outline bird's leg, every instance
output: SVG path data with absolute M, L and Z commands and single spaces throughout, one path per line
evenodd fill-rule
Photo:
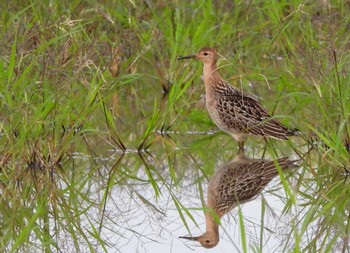
M 238 141 L 238 148 L 239 146 L 238 154 L 244 154 L 244 145 L 245 141 Z
M 265 143 L 264 150 L 263 151 L 262 158 L 266 157 L 265 156 L 265 154 L 267 150 L 268 141 L 266 137 L 264 135 L 263 139 Z

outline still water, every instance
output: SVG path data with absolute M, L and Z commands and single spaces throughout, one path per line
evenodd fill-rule
M 263 252 L 275 252 L 290 251 L 293 247 L 294 239 L 290 237 L 292 220 L 296 221 L 296 214 L 300 215 L 300 211 L 297 205 L 293 205 L 289 211 L 283 213 L 287 199 L 285 191 L 281 184 L 279 175 L 273 179 L 262 192 L 252 201 L 237 207 L 222 219 L 220 229 L 220 243 L 213 249 L 209 250 L 201 247 L 199 243 L 178 239 L 179 236 L 189 235 L 171 195 L 176 197 L 183 206 L 188 209 L 198 226 L 182 211 L 192 235 L 201 235 L 205 230 L 205 221 L 200 191 L 198 187 L 195 169 L 188 169 L 179 184 L 175 185 L 166 167 L 160 168 L 164 180 L 157 182 L 160 192 L 157 198 L 154 188 L 148 181 L 148 177 L 145 172 L 146 168 L 142 166 L 138 171 L 137 176 L 138 180 L 133 182 L 129 180 L 124 184 L 120 182 L 112 187 L 105 205 L 103 218 L 100 205 L 90 209 L 87 215 L 97 228 L 102 218 L 101 233 L 103 239 L 108 242 L 108 252 L 235 252 L 243 252 L 242 240 L 238 215 L 239 209 L 243 216 L 248 252 L 255 252 L 262 248 Z M 91 195 L 91 199 L 96 199 L 96 203 L 101 203 L 103 198 L 103 185 L 98 183 L 89 190 L 96 188 L 96 193 Z M 284 173 L 292 190 L 298 169 L 293 169 L 293 172 Z M 206 201 L 206 191 L 208 184 L 208 180 L 204 179 L 200 183 L 203 189 L 204 198 Z M 97 241 L 95 251 L 103 252 Z M 216 169 L 222 164 L 228 161 L 220 161 Z M 81 246 L 84 252 L 84 241 Z M 77 155 L 75 159 L 82 159 Z M 113 160 L 113 155 L 108 159 Z

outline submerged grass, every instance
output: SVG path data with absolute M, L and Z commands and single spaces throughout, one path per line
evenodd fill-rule
M 220 133 L 208 134 L 216 129 L 205 110 L 202 96 L 204 88 L 200 81 L 201 69 L 199 62 L 176 62 L 178 56 L 193 53 L 203 46 L 215 46 L 223 57 L 220 63 L 223 76 L 233 84 L 260 96 L 264 105 L 285 124 L 299 128 L 304 135 L 287 143 L 270 140 L 266 143 L 257 138 L 249 139 L 250 152 L 256 156 L 263 153 L 272 158 L 293 154 L 294 149 L 302 159 L 302 168 L 297 175 L 297 183 L 291 185 L 288 177 L 282 179 L 287 198 L 284 214 L 293 216 L 290 226 L 286 226 L 289 235 L 288 240 L 281 241 L 280 250 L 300 252 L 349 252 L 349 246 L 349 155 L 350 139 L 349 135 L 350 95 L 348 26 L 350 18 L 348 1 L 234 1 L 156 2 L 112 1 L 95 3 L 77 0 L 66 4 L 56 1 L 23 1 L 7 3 L 1 8 L 0 107 L 1 129 L 0 148 L 0 250 L 10 252 L 37 251 L 45 252 L 86 251 L 108 251 L 122 240 L 123 234 L 115 232 L 117 239 L 110 240 L 102 232 L 106 220 L 112 220 L 106 204 L 114 187 L 129 192 L 132 200 L 153 210 L 160 210 L 157 201 L 168 193 L 184 226 L 190 230 L 187 218 L 197 224 L 190 211 L 201 206 L 186 206 L 178 196 L 185 194 L 182 181 L 187 180 L 197 187 L 203 206 L 205 195 L 201 185 L 213 172 L 218 163 L 231 159 L 236 145 L 228 135 Z M 244 213 L 239 211 L 242 245 L 242 252 L 264 252 L 264 213 L 260 226 L 261 239 L 250 245 L 245 232 Z M 131 193 L 143 184 L 152 186 L 155 199 L 153 204 L 142 192 Z M 141 233 L 130 227 L 135 234 Z

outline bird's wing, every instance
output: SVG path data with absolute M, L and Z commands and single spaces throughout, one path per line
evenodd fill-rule
M 271 117 L 266 110 L 261 104 L 257 98 L 249 94 L 243 93 L 237 89 L 233 88 L 218 96 L 217 109 L 219 116 L 224 122 L 227 125 L 231 128 L 237 129 L 240 131 L 263 136 L 270 136 L 282 139 L 287 139 L 287 136 L 291 130 L 281 124 L 277 121 L 271 118 Z
M 218 214 L 223 215 L 239 204 L 248 202 L 254 199 L 266 186 L 272 179 L 278 175 L 278 171 L 276 167 L 276 162 L 284 170 L 295 166 L 296 161 L 289 160 L 288 157 L 282 157 L 275 161 L 257 160 L 252 160 L 242 163 L 230 162 L 224 165 L 213 177 L 210 182 L 208 195 L 209 205 L 215 208 Z
M 239 177 L 234 180 L 236 184 L 232 189 L 237 199 L 239 199 L 239 202 L 242 203 L 249 201 L 256 197 L 266 186 L 272 179 L 278 175 L 278 171 L 275 165 L 278 163 L 280 167 L 284 170 L 295 166 L 295 161 L 289 160 L 289 157 L 283 157 L 273 161 L 268 161 L 264 160 L 252 162 L 241 168 L 240 169 Z

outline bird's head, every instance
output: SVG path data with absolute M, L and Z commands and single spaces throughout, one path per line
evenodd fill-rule
M 199 242 L 203 247 L 207 248 L 211 248 L 215 247 L 218 243 L 219 242 L 219 238 L 218 234 L 212 231 L 207 231 L 207 232 L 200 236 L 194 237 L 187 237 L 183 236 L 178 238 L 185 239 Z
M 216 64 L 218 55 L 215 49 L 207 47 L 204 47 L 198 51 L 198 53 L 191 55 L 181 57 L 177 58 L 178 60 L 189 59 L 194 59 L 199 60 L 205 63 L 206 64 L 212 64 L 210 65 Z

